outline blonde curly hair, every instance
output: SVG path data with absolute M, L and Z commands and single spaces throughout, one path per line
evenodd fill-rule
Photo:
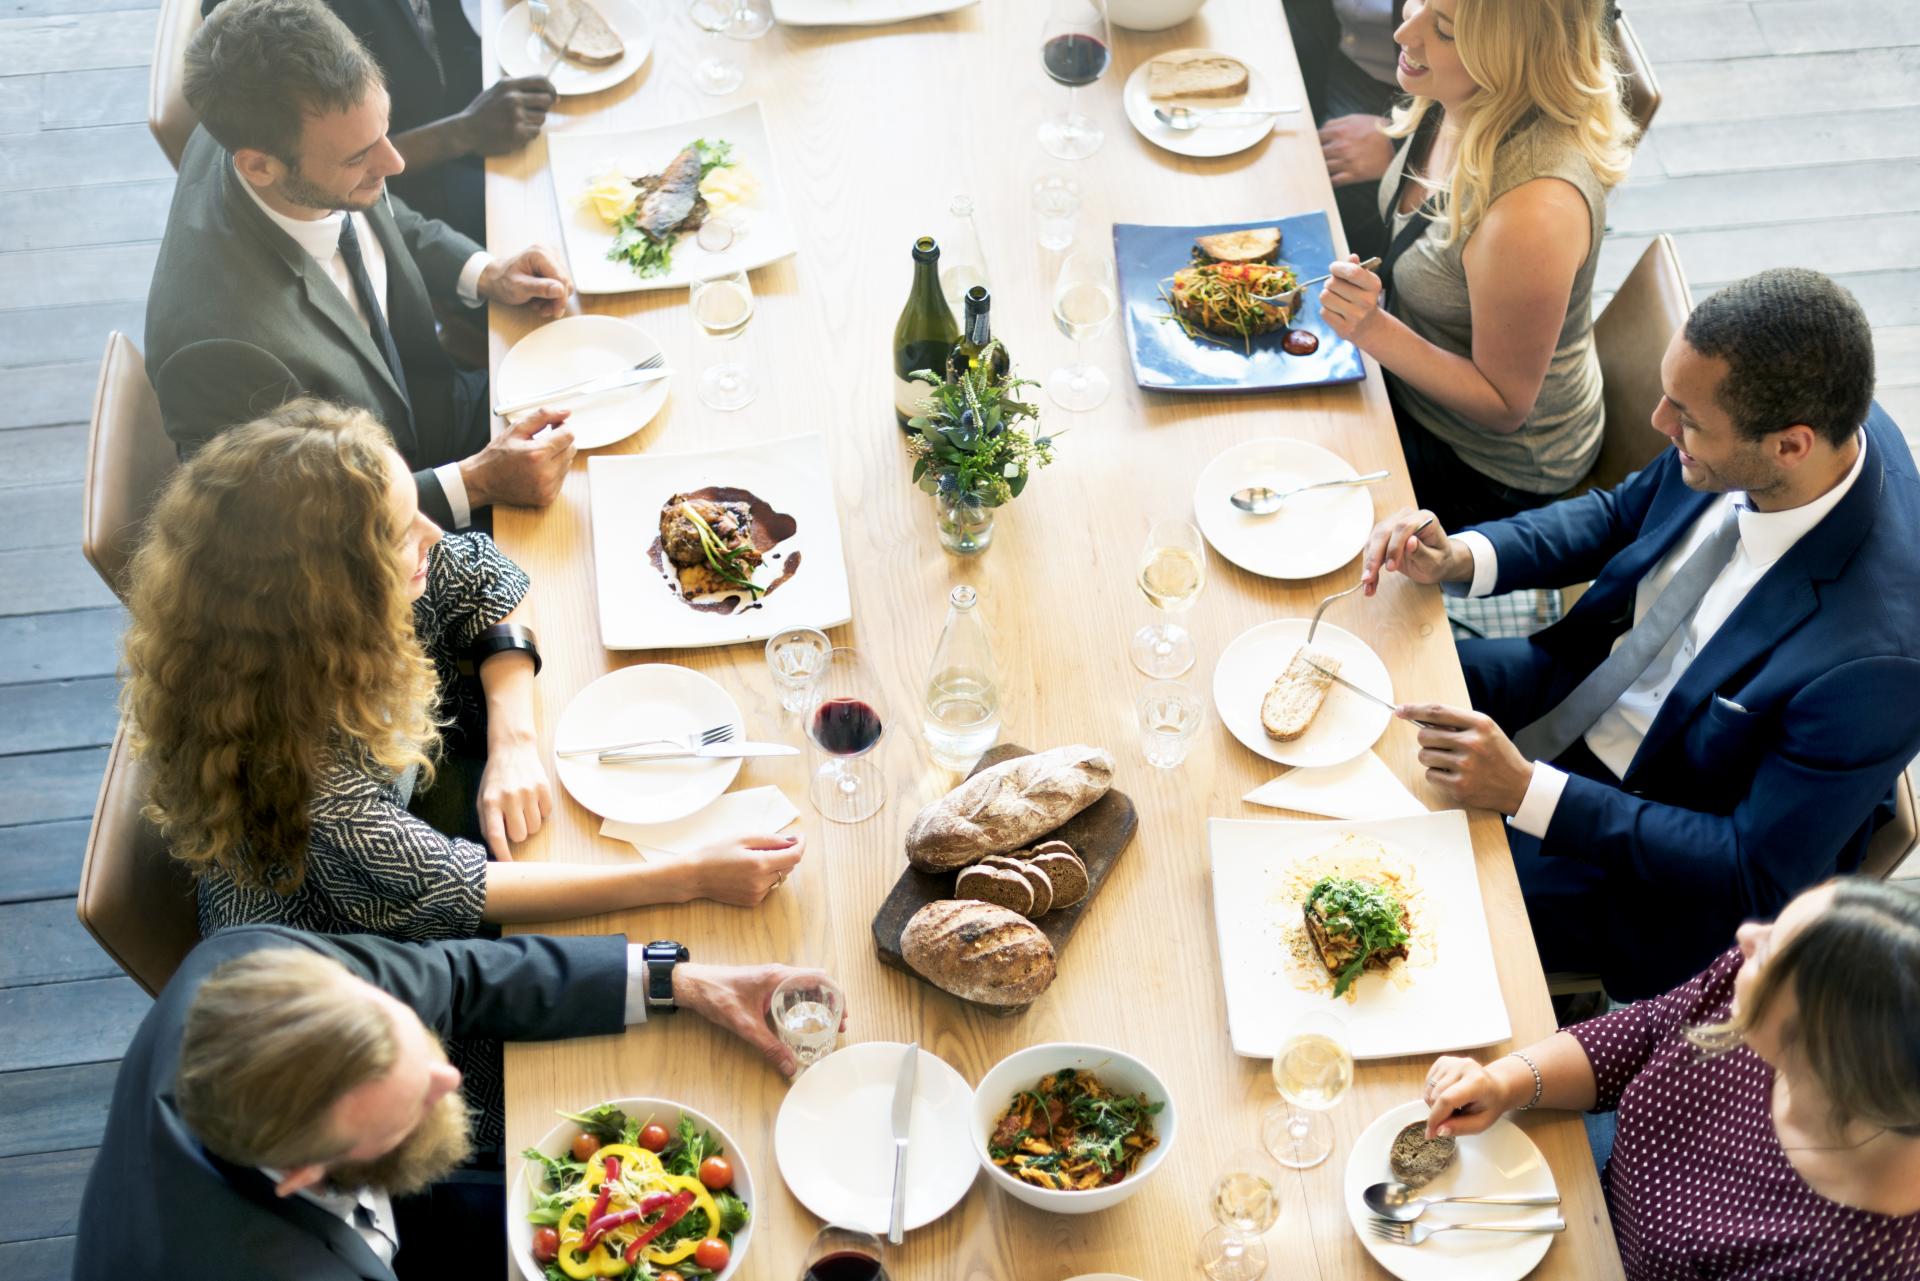
M 146 810 L 176 856 L 200 874 L 217 865 L 241 884 L 288 894 L 305 878 L 314 779 L 327 753 L 346 749 L 395 774 L 418 765 L 430 775 L 438 739 L 436 674 L 415 633 L 407 577 L 394 552 L 405 530 L 397 528 L 388 501 L 395 456 L 386 430 L 366 413 L 305 398 L 218 437 L 175 473 L 155 505 L 130 570 L 130 626 L 123 645 L 127 676 L 121 704 L 151 779 Z

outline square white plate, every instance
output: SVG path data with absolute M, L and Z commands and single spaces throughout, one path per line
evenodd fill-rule
M 643 454 L 590 457 L 588 465 L 596 583 L 602 643 L 611 650 L 706 647 L 760 640 L 791 626 L 827 628 L 850 621 L 850 594 L 824 436 L 815 433 L 735 449 L 683 454 Z M 713 486 L 747 489 L 796 522 L 795 534 L 772 549 L 782 559 L 768 562 L 756 579 L 767 582 L 797 555 L 802 560 L 790 579 L 756 603 L 732 614 L 699 612 L 679 598 L 672 583 L 651 562 L 648 551 L 659 535 L 659 509 L 672 495 Z
M 971 6 L 978 0 L 773 0 L 773 16 L 782 24 L 798 26 L 880 25 L 955 11 Z
M 1311 1010 L 1330 1010 L 1346 1022 L 1356 1059 L 1421 1055 L 1491 1044 L 1511 1034 L 1480 897 L 1466 814 L 1458 810 L 1366 822 L 1209 819 L 1215 917 L 1233 1050 L 1246 1057 L 1272 1058 L 1297 1017 Z M 1342 998 L 1334 998 L 1325 972 L 1290 955 L 1287 934 L 1301 919 L 1299 900 L 1288 891 L 1303 864 L 1338 848 L 1344 860 L 1374 859 L 1411 872 L 1414 955 L 1397 977 L 1368 970 Z
M 549 132 L 547 143 L 563 241 L 576 288 L 581 294 L 606 294 L 687 287 L 693 278 L 722 264 L 751 270 L 794 254 L 796 245 L 763 115 L 757 101 L 716 115 L 652 128 L 601 133 Z M 612 170 L 631 177 L 659 172 L 685 147 L 701 138 L 732 143 L 732 157 L 759 181 L 758 197 L 737 210 L 746 230 L 727 250 L 713 254 L 701 248 L 693 235 L 682 235 L 673 248 L 669 272 L 644 280 L 627 264 L 606 258 L 616 234 L 581 198 L 591 185 Z

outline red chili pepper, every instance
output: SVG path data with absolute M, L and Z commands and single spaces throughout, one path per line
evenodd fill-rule
M 656 1192 L 646 1196 L 639 1202 L 639 1209 L 643 1217 L 652 1214 L 673 1202 L 678 1194 Z
M 612 1214 L 594 1218 L 590 1220 L 579 1249 L 582 1254 L 589 1252 L 608 1233 L 614 1229 L 642 1218 L 641 1210 L 630 1209 Z
M 677 1223 L 694 1206 L 695 1198 L 693 1193 L 684 1191 L 673 1195 L 660 1220 L 634 1240 L 628 1247 L 623 1258 L 630 1265 L 636 1263 L 643 1248 L 667 1229 Z

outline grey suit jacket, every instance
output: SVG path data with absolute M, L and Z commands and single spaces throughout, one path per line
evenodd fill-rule
M 233 1281 L 393 1281 L 394 1275 L 346 1222 L 301 1197 L 279 1198 L 262 1172 L 229 1164 L 208 1152 L 185 1124 L 175 1105 L 174 1082 L 186 1014 L 200 986 L 221 963 L 262 949 L 301 948 L 327 955 L 416 1010 L 428 1028 L 445 1037 L 540 1040 L 620 1032 L 624 1027 L 627 969 L 624 937 L 558 938 L 535 936 L 409 945 L 371 936 L 317 936 L 277 926 L 249 926 L 218 932 L 194 948 L 143 1020 L 119 1069 L 106 1132 L 83 1195 L 73 1274 L 75 1281 L 124 1281 L 130 1277 Z
M 227 152 L 201 128 L 186 147 L 146 310 L 146 365 L 160 402 L 166 430 L 185 455 L 224 429 L 276 408 L 295 395 L 311 395 L 370 411 L 387 427 L 419 481 L 422 509 L 445 526 L 451 513 L 431 468 L 454 461 L 448 443 L 460 439 L 455 368 L 438 342 L 431 299 L 454 299 L 460 271 L 480 246 L 441 223 L 421 217 L 395 197 L 379 202 L 366 214 L 386 256 L 388 279 L 387 316 L 407 377 L 404 397 L 370 334 L 336 284 L 296 242 L 272 223 L 244 189 Z

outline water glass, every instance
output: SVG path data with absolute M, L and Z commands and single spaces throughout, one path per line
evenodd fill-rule
M 1085 362 L 1084 343 L 1103 336 L 1117 313 L 1117 290 L 1112 255 L 1101 249 L 1080 249 L 1064 257 L 1054 289 L 1052 308 L 1057 327 L 1074 342 L 1074 364 L 1053 370 L 1044 387 L 1056 404 L 1070 411 L 1088 411 L 1101 405 L 1109 394 L 1110 382 L 1104 371 Z
M 1279 1192 L 1284 1176 L 1276 1162 L 1264 1151 L 1249 1147 L 1232 1155 L 1213 1185 L 1211 1209 L 1218 1226 L 1203 1236 L 1200 1249 L 1201 1270 L 1211 1281 L 1254 1281 L 1265 1273 L 1269 1254 L 1260 1236 L 1277 1222 L 1280 1210 Z
M 835 1049 L 845 1008 L 845 997 L 841 988 L 830 979 L 809 975 L 790 977 L 777 986 L 770 999 L 769 1015 L 777 1036 L 792 1052 L 803 1071 L 829 1054 Z
M 1152 681 L 1142 692 L 1136 705 L 1143 753 L 1148 763 L 1156 768 L 1171 769 L 1182 764 L 1190 752 L 1193 740 L 1205 714 L 1205 703 L 1189 686 L 1176 681 Z
M 1325 1160 L 1332 1150 L 1332 1131 L 1324 1113 L 1336 1105 L 1351 1085 L 1354 1065 L 1346 1023 L 1330 1012 L 1316 1011 L 1297 1018 L 1272 1064 L 1272 1075 L 1285 1103 L 1270 1108 L 1263 1118 L 1262 1139 L 1275 1160 L 1291 1168 L 1306 1169 Z
M 1050 251 L 1061 252 L 1073 245 L 1076 233 L 1076 221 L 1081 205 L 1081 188 L 1075 180 L 1052 174 L 1037 180 L 1032 188 L 1032 206 L 1036 218 L 1039 244 Z
M 743 334 L 753 314 L 754 306 L 750 282 L 746 270 L 723 265 L 690 281 L 690 304 L 695 320 L 710 336 L 724 341 Z M 757 384 L 746 366 L 734 360 L 714 364 L 702 372 L 698 391 L 703 403 L 717 410 L 730 411 L 745 407 L 757 396 Z
M 810 702 L 812 683 L 824 665 L 832 646 L 830 639 L 821 631 L 806 626 L 781 631 L 768 640 L 765 653 L 767 664 L 777 686 L 781 691 L 781 705 L 787 712 L 798 712 Z

